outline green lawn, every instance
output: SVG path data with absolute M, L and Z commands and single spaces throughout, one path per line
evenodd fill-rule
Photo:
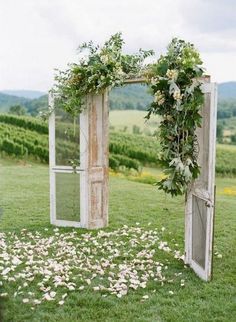
M 168 253 L 160 253 L 160 261 L 168 264 L 167 281 L 162 287 L 158 281 L 149 281 L 146 288 L 130 292 L 121 298 L 109 294 L 104 298 L 101 292 L 95 292 L 89 286 L 83 291 L 76 290 L 70 293 L 64 305 L 60 306 L 54 302 L 45 302 L 31 310 L 29 305 L 23 304 L 21 296 L 12 297 L 20 282 L 7 284 L 3 282 L 0 293 L 6 292 L 10 295 L 5 298 L 0 298 L 3 317 L 3 322 L 34 321 L 66 322 L 87 321 L 171 321 L 208 322 L 213 321 L 226 322 L 235 321 L 236 311 L 236 234 L 236 219 L 235 215 L 236 205 L 235 190 L 236 192 L 236 179 L 226 178 L 218 178 L 217 183 L 217 198 L 215 232 L 215 251 L 222 254 L 222 258 L 214 257 L 214 278 L 212 282 L 206 283 L 200 280 L 189 268 L 185 268 L 182 262 L 176 259 Z M 1 232 L 15 234 L 21 237 L 21 229 L 26 228 L 35 236 L 39 235 L 45 237 L 55 234 L 49 222 L 49 201 L 48 168 L 39 164 L 24 164 L 9 160 L 0 160 L 0 174 L 1 218 L 0 224 Z M 109 232 L 119 229 L 122 225 L 135 226 L 137 221 L 144 230 L 153 230 L 157 227 L 159 232 L 162 226 L 167 227 L 162 237 L 173 247 L 177 242 L 179 250 L 183 250 L 184 218 L 183 214 L 184 202 L 183 198 L 172 199 L 164 195 L 151 185 L 134 182 L 121 178 L 111 177 L 110 182 L 110 195 L 109 228 L 105 230 Z M 37 283 L 33 281 L 29 286 L 30 292 L 37 292 Z M 59 229 L 60 234 L 67 234 L 74 229 Z M 180 278 L 185 280 L 185 287 L 180 287 Z M 98 261 L 107 254 L 96 254 Z M 78 237 L 85 232 L 82 230 L 76 230 Z M 122 240 L 127 252 L 126 236 Z M 150 297 L 145 300 L 141 299 L 145 295 Z M 93 232 L 93 236 L 97 236 L 97 232 Z M 123 257 L 116 260 L 123 261 Z
M 145 117 L 147 113 L 146 111 L 132 110 L 113 110 L 109 112 L 109 117 L 110 125 L 117 131 L 124 131 L 124 130 L 129 133 L 133 133 L 133 128 L 134 126 L 138 127 L 141 132 L 145 134 L 153 134 L 156 130 L 158 128 L 159 122 L 158 116 L 153 117 L 152 119 L 145 122 Z

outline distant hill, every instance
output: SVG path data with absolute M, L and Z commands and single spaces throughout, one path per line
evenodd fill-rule
M 128 85 L 123 87 L 113 88 L 109 96 L 110 104 L 110 109 L 113 110 L 145 110 L 152 100 L 152 96 L 148 93 L 148 89 L 147 85 L 137 84 L 131 84 L 133 85 Z
M 148 105 L 151 101 L 151 96 L 148 92 L 148 89 L 146 85 L 136 84 L 127 86 L 113 89 L 110 95 L 111 104 L 111 108 L 119 109 L 120 105 L 122 109 L 131 109 L 125 106 L 128 105 L 132 102 L 136 109 L 143 109 L 142 107 Z M 231 82 L 227 82 L 218 84 L 218 100 L 232 100 L 236 99 L 236 80 Z
M 118 88 L 114 88 L 111 92 L 109 96 L 110 102 L 110 110 L 145 110 L 152 100 L 152 96 L 148 93 L 148 89 L 147 85 L 135 84 L 130 85 Z M 30 91 L 25 90 L 21 91 L 6 91 L 9 93 L 14 93 L 16 95 L 10 95 L 6 94 L 0 92 L 0 112 L 4 112 L 8 111 L 9 107 L 12 105 L 20 104 L 26 108 L 29 114 L 33 115 L 37 115 L 40 110 L 47 109 L 48 105 L 47 100 L 47 95 L 42 92 L 36 91 Z M 231 111 L 236 105 L 236 82 L 228 82 L 219 84 L 218 88 L 219 102 L 218 110 L 230 110 L 229 115 L 231 115 Z M 22 97 L 23 94 L 29 98 Z M 31 99 L 34 96 L 39 96 L 36 98 Z M 22 95 L 19 98 L 16 94 Z
M 219 99 L 223 99 L 225 100 L 232 99 L 236 99 L 236 82 L 234 81 L 230 82 L 228 82 L 222 83 L 218 85 L 218 93 Z
M 46 94 L 45 92 L 30 90 L 2 90 L 4 91 L 0 91 L 0 93 L 2 93 L 13 96 L 21 97 L 31 99 L 36 99 Z
M 44 110 L 48 108 L 48 95 L 44 95 L 36 99 L 33 99 L 29 101 L 25 104 L 25 106 L 29 114 L 32 114 L 30 115 L 34 116 L 38 115 L 39 111 Z
M 225 83 L 219 84 L 218 89 L 218 100 L 217 115 L 218 119 L 229 119 L 236 116 L 236 82 L 229 82 Z
M 32 99 L 21 97 L 10 95 L 5 94 L 0 92 L 0 113 L 3 112 L 7 112 L 12 105 L 20 105 L 26 108 L 27 112 L 33 116 L 37 115 L 39 111 L 43 109 L 47 109 L 48 104 L 48 100 L 47 95 L 40 96 L 39 98 L 33 99 Z
M 5 112 L 8 111 L 9 107 L 13 105 L 20 105 L 25 106 L 30 100 L 26 98 L 14 96 L 13 95 L 9 95 L 2 93 L 0 93 L 0 110 L 1 112 Z

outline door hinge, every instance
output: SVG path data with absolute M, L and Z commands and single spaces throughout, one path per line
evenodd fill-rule
M 209 208 L 211 207 L 214 208 L 214 204 L 210 201 L 205 201 L 205 206 Z

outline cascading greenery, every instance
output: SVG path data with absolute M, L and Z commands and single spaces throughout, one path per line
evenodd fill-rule
M 150 105 L 146 118 L 150 118 L 153 113 L 163 116 L 160 125 L 159 134 L 162 151 L 160 157 L 160 162 L 165 168 L 166 177 L 156 184 L 162 189 L 173 196 L 185 193 L 189 184 L 199 175 L 200 169 L 197 162 L 198 146 L 195 131 L 201 124 L 200 108 L 203 102 L 203 94 L 200 87 L 201 83 L 199 79 L 203 74 L 202 63 L 198 53 L 193 45 L 182 40 L 173 39 L 168 48 L 167 54 L 161 57 L 156 63 L 144 66 L 144 60 L 154 52 L 141 50 L 135 55 L 123 55 L 122 50 L 124 42 L 119 32 L 106 41 L 103 47 L 95 46 L 92 42 L 86 43 L 79 47 L 79 51 L 87 54 L 83 55 L 78 64 L 71 64 L 67 70 L 57 72 L 55 90 L 58 95 L 58 105 L 74 117 L 80 113 L 86 105 L 85 101 L 88 94 L 99 94 L 116 86 L 121 86 L 127 78 L 144 76 L 150 86 L 151 92 L 154 96 L 154 102 Z
M 201 120 L 200 109 L 203 103 L 204 98 L 200 87 L 201 83 L 200 77 L 203 75 L 202 62 L 198 53 L 192 44 L 175 38 L 168 47 L 168 50 L 165 56 L 161 56 L 159 60 L 151 66 L 146 74 L 151 91 L 154 96 L 154 100 L 148 110 L 147 119 L 153 114 L 159 114 L 162 118 L 160 124 L 159 135 L 161 147 L 160 161 L 165 168 L 166 177 L 157 183 L 158 187 L 173 196 L 184 194 L 189 184 L 199 176 L 200 168 L 197 162 L 198 150 L 198 144 L 195 132 L 196 128 L 201 126 Z

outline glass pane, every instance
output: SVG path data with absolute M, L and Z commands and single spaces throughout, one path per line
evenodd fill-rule
M 80 175 L 77 173 L 56 173 L 56 219 L 66 220 L 71 221 L 75 221 L 80 222 Z
M 204 189 L 208 190 L 208 185 L 209 163 L 209 151 L 211 151 L 210 146 L 211 142 L 210 141 L 210 137 L 209 133 L 210 129 L 210 103 L 211 95 L 212 94 L 209 93 L 205 94 L 204 102 L 204 105 L 202 111 L 202 127 L 198 128 L 196 132 L 198 137 L 198 145 L 197 149 L 199 150 L 198 158 L 198 162 L 201 167 L 201 171 L 199 176 L 197 180 L 201 185 Z
M 206 236 L 207 214 L 207 208 L 204 200 L 199 198 L 195 196 L 193 196 L 193 204 L 192 225 L 192 259 L 197 263 L 204 269 L 205 267 L 205 263 L 206 243 Z
M 79 121 L 79 117 L 75 118 L 59 109 L 56 109 L 55 123 L 56 157 L 56 165 L 62 165 L 66 166 L 71 165 L 74 161 L 79 167 L 80 151 L 80 136 Z

